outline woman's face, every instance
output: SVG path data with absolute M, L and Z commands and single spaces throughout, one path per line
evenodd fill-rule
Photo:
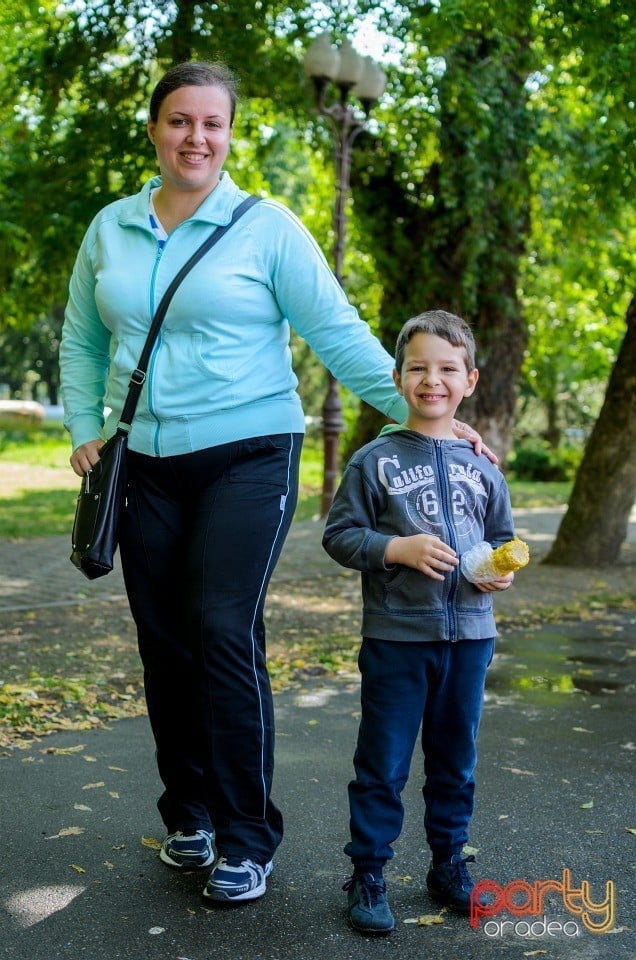
M 232 136 L 230 95 L 222 86 L 183 86 L 167 95 L 161 104 L 157 120 L 148 120 L 148 134 L 155 147 L 164 187 L 169 190 L 201 195 L 202 200 L 218 184 L 220 172 L 228 154 Z

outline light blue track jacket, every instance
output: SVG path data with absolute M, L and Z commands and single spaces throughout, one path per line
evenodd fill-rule
M 393 361 L 349 303 L 316 242 L 294 214 L 277 201 L 263 200 L 252 208 L 189 273 L 175 293 L 157 339 L 129 438 L 130 449 L 149 455 L 177 455 L 252 436 L 304 431 L 304 421 L 289 344 L 290 325 L 304 338 L 336 378 L 363 399 L 395 420 L 402 420 L 407 410 L 392 381 Z M 93 219 L 80 248 L 72 275 L 60 350 L 62 397 L 73 446 L 113 434 L 156 307 L 175 274 L 216 226 L 228 224 L 234 209 L 246 196 L 224 172 L 218 185 L 191 218 L 176 227 L 161 250 L 149 224 L 149 193 L 162 182 L 155 177 L 136 195 L 109 204 Z M 104 425 L 103 407 L 113 410 Z

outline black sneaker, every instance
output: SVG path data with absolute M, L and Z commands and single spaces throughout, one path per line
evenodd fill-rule
M 355 875 L 346 882 L 342 890 L 348 891 L 348 918 L 351 926 L 358 932 L 384 935 L 390 933 L 394 928 L 395 922 L 388 903 L 386 892 L 386 885 L 384 881 L 375 879 L 372 874 L 368 873 L 362 875 Z
M 474 882 L 466 866 L 470 862 L 476 862 L 473 855 L 463 858 L 460 854 L 454 854 L 449 862 L 443 863 L 436 866 L 431 865 L 426 880 L 428 892 L 432 898 L 455 911 L 464 914 L 470 914 L 470 898 Z
M 185 833 L 179 830 L 167 836 L 160 849 L 160 858 L 166 864 L 174 868 L 190 870 L 208 868 L 214 861 L 214 853 L 213 849 L 214 833 L 200 829 L 192 833 Z

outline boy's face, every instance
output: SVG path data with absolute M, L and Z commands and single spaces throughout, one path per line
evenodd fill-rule
M 397 389 L 409 405 L 409 414 L 406 425 L 411 429 L 439 439 L 453 439 L 452 424 L 455 413 L 463 398 L 470 396 L 473 392 L 478 379 L 478 370 L 467 371 L 465 348 L 454 346 L 444 339 L 429 333 L 416 333 L 407 344 L 402 369 L 393 373 Z

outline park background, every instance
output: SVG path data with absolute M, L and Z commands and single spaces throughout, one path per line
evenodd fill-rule
M 359 125 L 345 199 L 346 237 L 341 278 L 349 296 L 390 351 L 404 318 L 436 305 L 460 313 L 473 325 L 478 340 L 480 388 L 460 411 L 499 455 L 517 507 L 568 505 L 544 563 L 597 569 L 621 562 L 636 490 L 636 306 L 633 283 L 636 234 L 633 65 L 636 39 L 627 1 L 449 0 L 427 3 L 191 2 L 3 2 L 0 6 L 0 205 L 0 388 L 6 401 L 38 401 L 54 412 L 59 406 L 57 352 L 69 277 L 78 245 L 92 216 L 106 203 L 135 190 L 157 168 L 145 130 L 147 95 L 166 66 L 186 58 L 224 59 L 241 76 L 240 107 L 228 168 L 243 187 L 289 203 L 315 235 L 329 258 L 345 239 L 334 215 L 334 195 L 342 187 L 333 160 L 335 131 L 316 110 L 313 87 L 302 67 L 307 48 L 317 36 L 330 36 L 337 48 L 347 41 L 386 72 L 386 89 L 366 117 L 352 90 L 331 84 L 326 98 L 347 99 L 347 109 Z M 66 466 L 68 450 L 59 421 L 48 419 L 26 432 L 5 419 L 0 437 L 0 536 L 17 538 L 69 531 L 77 482 Z M 320 421 L 327 374 L 301 340 L 293 339 L 294 358 L 310 428 L 304 457 L 299 521 L 317 515 L 322 477 Z M 340 458 L 377 432 L 382 418 L 342 391 L 344 429 L 340 441 Z
M 636 34 L 629 0 L 444 0 L 378 3 L 111 0 L 0 0 L 0 401 L 39 401 L 50 415 L 42 422 L 0 421 L 0 740 L 5 858 L 0 882 L 6 956 L 72 956 L 90 946 L 94 957 L 252 957 L 262 941 L 279 957 L 368 956 L 368 943 L 347 937 L 340 913 L 341 833 L 355 724 L 359 603 L 357 575 L 332 568 L 319 546 L 323 455 L 320 425 L 327 374 L 300 340 L 292 345 L 309 424 L 298 513 L 267 603 L 270 664 L 279 707 L 280 761 L 291 831 L 265 904 L 235 925 L 192 908 L 193 881 L 163 876 L 142 836 L 152 834 L 152 749 L 145 721 L 142 677 L 120 572 L 91 585 L 67 561 L 77 482 L 68 465 L 69 443 L 59 421 L 57 351 L 70 272 L 78 245 L 92 216 L 106 203 L 136 190 L 157 168 L 145 132 L 146 106 L 153 84 L 167 65 L 185 59 L 224 59 L 241 77 L 239 114 L 228 168 L 242 187 L 288 203 L 315 235 L 330 261 L 337 243 L 333 130 L 319 113 L 302 63 L 310 43 L 323 32 L 375 59 L 386 73 L 386 89 L 367 118 L 353 96 L 351 109 L 365 126 L 353 149 L 342 281 L 351 299 L 390 351 L 404 318 L 436 305 L 463 314 L 475 328 L 482 372 L 478 393 L 460 412 L 499 454 L 511 488 L 517 525 L 531 545 L 532 562 L 497 606 L 502 636 L 487 695 L 478 823 L 487 862 L 505 879 L 552 876 L 565 864 L 597 886 L 611 877 L 617 884 L 616 934 L 567 944 L 480 941 L 446 915 L 436 927 L 400 926 L 395 943 L 405 958 L 450 956 L 447 933 L 459 954 L 631 959 L 633 912 L 633 690 L 635 622 L 636 362 L 634 135 Z M 377 431 L 381 421 L 342 390 L 344 426 L 340 458 Z M 424 908 L 415 876 L 421 858 L 419 829 L 408 826 L 401 874 L 391 878 L 395 890 L 412 882 L 411 915 Z M 110 782 L 121 767 L 121 788 L 85 804 L 88 762 Z M 55 905 L 51 891 L 74 886 L 69 902 Z M 68 834 L 68 816 L 88 825 Z M 391 943 L 374 948 L 384 957 L 394 953 Z

